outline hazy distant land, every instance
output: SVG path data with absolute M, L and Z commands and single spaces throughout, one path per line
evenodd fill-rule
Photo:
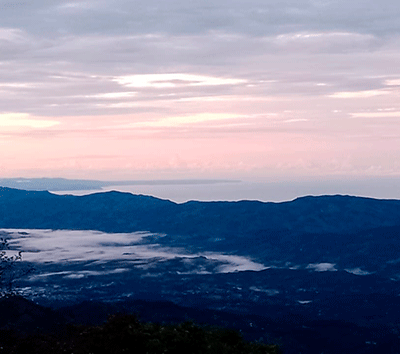
M 219 179 L 183 179 L 161 180 L 134 180 L 112 181 L 86 180 L 58 178 L 4 178 L 0 180 L 0 186 L 11 188 L 22 189 L 26 190 L 57 191 L 102 190 L 100 189 L 112 186 L 124 186 L 147 185 L 188 185 L 205 184 L 228 183 L 241 182 L 237 180 Z
M 307 195 L 331 195 L 340 194 L 385 199 L 400 199 L 400 178 L 392 177 L 381 178 L 347 179 L 335 178 L 322 180 L 270 181 L 250 181 L 230 179 L 199 179 L 145 180 L 105 181 L 95 180 L 88 180 L 57 178 L 6 178 L 0 179 L 0 186 L 26 190 L 48 191 L 60 194 L 85 195 L 113 190 L 138 194 L 148 195 L 159 198 L 166 199 L 179 203 L 195 200 L 202 201 L 224 201 L 257 200 L 266 202 L 271 201 L 275 202 L 288 201 Z

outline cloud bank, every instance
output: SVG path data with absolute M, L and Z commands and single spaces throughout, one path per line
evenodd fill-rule
M 94 0 L 68 2 L 39 0 L 34 2 L 7 2 L 0 5 L 0 146 L 3 152 L 0 171 L 4 177 L 27 176 L 54 176 L 109 179 L 169 177 L 231 177 L 279 180 L 315 176 L 391 176 L 400 174 L 400 125 L 398 121 L 400 76 L 400 9 L 396 1 L 342 0 L 227 1 L 223 0 L 195 2 L 150 0 L 145 2 Z

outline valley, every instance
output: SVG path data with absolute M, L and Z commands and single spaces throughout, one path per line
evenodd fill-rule
M 1 198 L 0 236 L 9 240 L 10 252 L 22 251 L 23 259 L 17 266 L 34 268 L 32 272 L 14 282 L 15 289 L 24 296 L 40 304 L 56 308 L 75 306 L 83 302 L 98 303 L 117 308 L 139 309 L 148 320 L 182 320 L 189 318 L 207 323 L 216 323 L 240 330 L 248 339 L 257 340 L 261 338 L 280 342 L 285 353 L 298 353 L 299 348 L 308 353 L 373 353 L 377 352 L 396 353 L 399 347 L 400 273 L 399 265 L 400 243 L 400 202 L 340 196 L 301 198 L 289 203 L 227 202 L 202 203 L 194 202 L 179 204 L 150 197 L 111 192 L 82 197 L 56 196 L 46 192 L 31 192 L 3 189 Z M 136 301 L 143 301 L 148 305 L 138 306 Z M 92 227 L 98 219 L 98 228 Z

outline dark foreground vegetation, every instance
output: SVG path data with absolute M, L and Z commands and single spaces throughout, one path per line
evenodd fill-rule
M 19 354 L 49 353 L 56 354 L 62 353 L 87 354 L 105 353 L 109 354 L 130 353 L 197 353 L 205 354 L 209 353 L 228 354 L 277 354 L 282 353 L 277 345 L 267 345 L 262 343 L 245 341 L 239 332 L 229 329 L 206 327 L 197 325 L 192 322 L 185 322 L 178 324 L 164 324 L 139 321 L 136 315 L 120 314 L 111 316 L 106 323 L 99 325 L 82 325 L 63 323 L 62 317 L 48 309 L 36 305 L 24 299 L 16 297 L 1 302 L 9 308 L 2 313 L 0 332 L 0 353 Z M 12 312 L 16 312 L 7 322 L 6 319 Z

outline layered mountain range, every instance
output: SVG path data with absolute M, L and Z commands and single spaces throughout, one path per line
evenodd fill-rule
M 378 352 L 397 353 L 400 344 L 398 318 L 400 311 L 400 200 L 382 200 L 338 195 L 334 196 L 306 197 L 283 203 L 266 203 L 255 201 L 225 202 L 189 202 L 180 204 L 147 196 L 116 192 L 99 193 L 85 196 L 57 195 L 45 192 L 0 188 L 0 225 L 2 237 L 8 238 L 13 250 L 22 251 L 26 262 L 32 262 L 36 271 L 18 282 L 19 288 L 36 301 L 48 304 L 68 304 L 91 300 L 112 302 L 139 299 L 166 301 L 198 311 L 222 311 L 244 319 L 245 325 L 238 325 L 237 317 L 229 324 L 256 338 L 261 336 L 281 340 L 285 353 L 299 353 L 299 348 L 306 353 L 373 353 Z
M 159 241 L 166 244 L 210 251 L 220 251 L 249 256 L 269 266 L 295 265 L 318 263 L 330 263 L 339 265 L 343 269 L 359 268 L 365 272 L 388 271 L 394 277 L 397 273 L 397 265 L 400 261 L 400 200 L 382 200 L 345 196 L 302 197 L 290 202 L 276 203 L 266 203 L 254 201 L 226 202 L 189 202 L 180 204 L 147 196 L 116 192 L 99 193 L 85 196 L 55 195 L 48 192 L 28 191 L 0 188 L 0 228 L 95 230 L 112 233 L 143 231 L 167 235 Z

